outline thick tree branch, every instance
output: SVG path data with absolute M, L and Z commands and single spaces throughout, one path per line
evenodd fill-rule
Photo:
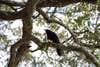
M 21 42 L 19 41 L 15 44 L 11 46 L 10 52 L 11 54 L 10 55 L 10 59 L 8 65 L 8 67 L 18 67 L 19 62 L 21 61 L 23 56 L 27 53 L 27 51 L 29 48 L 30 38 L 29 38 L 32 32 L 32 24 L 31 20 L 32 14 L 35 9 L 36 6 L 39 1 L 40 0 L 28 0 L 28 1 L 25 6 L 25 9 L 21 11 L 23 11 L 23 13 L 27 14 L 23 16 L 25 17 L 21 17 L 23 22 L 23 34 Z M 22 42 L 24 43 L 21 43 Z
M 12 45 L 10 51 L 10 57 L 9 62 L 7 67 L 14 67 L 15 65 L 13 64 L 15 64 L 16 52 L 16 48 L 18 48 L 23 42 L 23 40 L 19 40 L 19 41 Z
M 85 2 L 92 3 L 96 3 L 97 0 L 42 0 L 37 4 L 37 8 L 48 7 L 60 7 L 65 6 L 69 4 L 80 2 Z M 0 19 L 5 20 L 13 20 L 20 19 L 25 16 L 24 9 L 18 12 L 9 12 L 1 11 L 0 9 Z M 10 6 L 10 7 L 15 6 L 25 7 L 25 3 L 21 3 L 12 1 L 8 1 L 0 0 L 0 4 L 4 4 Z
M 44 48 L 42 47 L 45 46 L 50 47 L 57 48 L 68 51 L 73 51 L 80 52 L 84 54 L 88 60 L 90 60 L 94 65 L 95 63 L 96 67 L 99 67 L 100 65 L 99 66 L 99 61 L 92 53 L 87 50 L 88 49 L 84 47 L 77 45 L 79 46 L 75 46 L 71 45 L 65 46 L 62 44 L 57 44 L 49 42 L 42 43 L 39 39 L 33 36 L 31 36 L 31 40 L 37 44 L 38 45 L 39 44 L 43 45 L 38 47 L 40 48 Z M 59 45 L 59 46 L 58 47 L 58 45 Z M 37 49 L 36 48 L 36 50 L 37 50 Z
M 0 19 L 5 20 L 13 20 L 20 19 L 25 16 L 24 9 L 22 11 L 16 12 L 8 12 L 0 10 Z
M 26 3 L 26 6 L 25 7 L 27 7 L 27 9 L 25 8 L 22 10 L 18 12 L 6 12 L 6 11 L 2 11 L 2 10 L 0 10 L 0 19 L 2 19 L 2 20 L 16 20 L 16 19 L 21 19 L 24 18 L 26 15 L 28 15 L 28 13 L 31 13 L 31 12 L 26 13 L 26 9 L 27 11 L 33 10 L 34 7 L 34 10 L 35 10 L 37 3 L 35 2 L 34 3 L 32 2 L 32 5 L 31 4 L 28 4 Z M 30 7 L 28 6 L 31 5 Z M 29 8 L 32 7 L 31 9 Z M 34 5 L 34 6 L 33 5 Z M 33 7 L 32 6 L 33 6 Z M 32 14 L 31 14 L 32 15 Z M 27 19 L 27 18 L 26 19 Z
M 93 3 L 93 4 L 97 3 L 97 0 L 42 0 L 38 3 L 37 7 L 41 8 L 42 7 L 61 7 L 71 4 L 80 2 Z M 17 6 L 24 7 L 25 5 L 25 3 L 18 2 L 12 1 L 8 1 L 0 0 L 0 4 L 3 4 L 11 6 Z

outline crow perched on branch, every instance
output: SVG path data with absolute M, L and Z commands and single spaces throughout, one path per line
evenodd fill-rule
M 59 39 L 55 32 L 53 32 L 50 30 L 47 29 L 45 30 L 47 35 L 47 39 L 52 41 L 54 43 L 60 43 Z M 57 54 L 60 56 L 62 56 L 62 52 L 63 54 L 62 50 L 57 48 Z M 58 46 L 59 46 L 59 45 L 58 44 Z

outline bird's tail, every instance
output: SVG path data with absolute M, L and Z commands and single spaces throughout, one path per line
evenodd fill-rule
M 59 56 L 63 56 L 63 50 L 59 49 L 57 49 L 57 53 Z

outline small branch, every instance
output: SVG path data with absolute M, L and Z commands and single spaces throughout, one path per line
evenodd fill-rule
M 36 49 L 30 52 L 34 52 L 41 49 L 39 48 Z
M 71 35 L 70 37 L 66 39 L 66 40 L 62 42 L 62 44 L 68 41 L 73 37 Z
M 36 37 L 32 35 L 30 35 L 30 40 L 31 40 L 36 43 L 40 48 L 41 46 L 41 41 Z
M 89 32 L 89 30 L 86 30 L 78 32 L 73 32 L 79 35 L 84 33 Z
M 38 15 L 34 16 L 31 17 L 34 19 L 40 16 L 40 12 Z

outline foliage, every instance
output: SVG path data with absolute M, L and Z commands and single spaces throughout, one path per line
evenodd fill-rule
M 64 7 L 59 7 L 53 8 L 55 7 L 46 8 L 42 8 L 43 11 L 50 17 L 54 19 L 56 19 L 69 26 L 71 30 L 73 30 L 76 35 L 76 39 L 77 37 L 81 42 L 85 44 L 86 45 L 81 45 L 84 46 L 91 52 L 100 60 L 100 47 L 94 47 L 94 45 L 96 46 L 100 45 L 100 17 L 98 20 L 99 14 L 98 16 L 97 5 L 90 4 L 84 3 L 77 3 L 75 4 L 68 5 Z M 28 66 L 27 63 L 29 63 L 29 66 L 32 67 L 32 66 L 37 67 L 50 67 L 48 66 L 55 67 L 63 67 L 67 66 L 76 67 L 80 66 L 80 67 L 84 66 L 83 67 L 89 66 L 87 67 L 96 67 L 88 60 L 87 60 L 84 54 L 79 52 L 73 51 L 64 51 L 65 53 L 64 57 L 61 57 L 57 56 L 56 51 L 54 48 L 49 48 L 46 50 L 39 50 L 35 52 L 32 53 L 30 52 L 25 56 L 22 62 L 24 63 L 22 64 Z M 9 55 L 10 47 L 13 43 L 17 42 L 18 40 L 22 38 L 22 24 L 21 20 L 7 21 L 2 21 L 4 20 L 0 21 L 0 52 L 2 52 L 5 54 L 2 56 L 0 56 L 0 58 L 4 58 L 2 57 L 5 56 Z M 70 32 L 60 25 L 59 25 L 55 23 L 49 23 L 46 21 L 45 21 L 43 17 L 39 15 L 40 16 L 32 20 L 33 27 L 32 32 L 33 32 L 32 35 L 36 36 L 38 38 L 42 41 L 48 41 L 46 40 L 46 36 L 44 30 L 44 29 L 48 28 L 52 30 L 57 33 L 58 36 L 61 42 L 63 42 L 63 44 L 67 46 L 71 44 L 72 45 L 76 45 L 76 44 L 70 33 Z M 5 7 L 3 8 L 0 7 L 0 9 L 8 11 L 12 11 L 10 7 L 3 6 Z M 5 62 L 3 61 L 7 61 L 8 62 L 9 57 L 7 57 L 6 60 L 0 60 L 0 65 L 1 63 L 4 67 L 5 66 Z M 33 43 L 32 44 L 31 43 L 32 47 L 31 46 L 30 50 L 35 50 L 36 48 L 34 49 L 33 47 L 37 44 Z M 1 55 L 3 54 L 1 53 L 0 53 Z M 15 26 L 17 27 L 14 27 Z

